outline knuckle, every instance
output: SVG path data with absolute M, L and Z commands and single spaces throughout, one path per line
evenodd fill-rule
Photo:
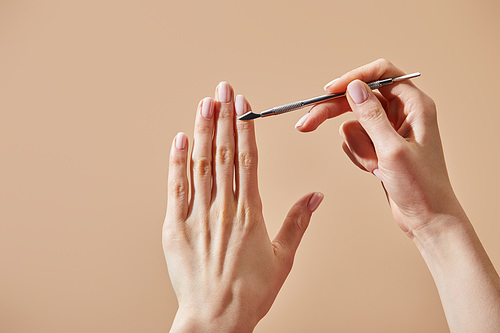
M 162 229 L 162 243 L 164 250 L 168 251 L 172 251 L 177 250 L 179 246 L 181 246 L 186 243 L 186 236 L 185 231 L 175 226 L 175 223 L 171 224 L 165 222 Z
M 171 166 L 184 166 L 186 162 L 186 160 L 185 156 L 183 156 L 173 153 L 175 154 L 171 154 L 170 158 L 170 162 Z
M 225 225 L 232 222 L 234 217 L 232 211 L 226 207 L 220 207 L 216 212 L 216 221 L 221 224 L 224 225 Z
M 404 142 L 402 143 L 396 144 L 388 151 L 387 156 L 388 159 L 394 161 L 403 161 L 407 159 L 409 150 L 406 144 Z
M 164 222 L 162 229 L 162 236 L 164 243 L 169 243 L 170 240 L 174 238 L 177 233 L 175 226 L 174 228 L 175 223 L 172 221 L 167 221 L 167 218 Z
M 385 72 L 388 68 L 392 67 L 393 65 L 390 61 L 384 58 L 380 58 L 375 61 L 375 63 L 376 65 Z
M 237 127 L 238 131 L 250 131 L 253 127 L 254 126 L 252 122 L 253 121 L 238 121 L 237 123 Z
M 187 194 L 187 185 L 185 181 L 171 180 L 169 184 L 169 191 L 172 198 L 178 199 L 182 199 L 186 198 Z
M 279 259 L 281 264 L 288 273 L 292 269 L 294 262 L 295 252 L 292 244 L 288 241 L 284 239 L 281 240 L 276 238 L 273 242 L 273 250 Z
M 193 161 L 193 171 L 196 176 L 207 176 L 211 174 L 211 163 L 209 159 L 205 157 L 201 157 L 199 158 L 195 158 Z
M 296 227 L 298 231 L 300 234 L 304 234 L 308 226 L 309 222 L 309 218 L 303 215 L 302 215 L 300 216 L 299 216 L 295 219 Z
M 219 111 L 219 112 L 218 116 L 219 120 L 232 120 L 232 119 L 234 116 L 234 111 L 232 107 L 222 105 Z
M 257 166 L 257 158 L 258 160 L 257 154 L 254 153 L 249 151 L 240 151 L 238 154 L 238 165 L 239 165 L 241 169 L 250 170 L 254 170 Z
M 245 225 L 249 225 L 249 221 L 250 223 L 253 219 L 254 214 L 252 213 L 253 209 L 247 205 L 239 205 L 237 213 L 238 219 L 236 220 L 241 221 L 241 223 Z
M 260 199 L 257 200 L 255 200 L 244 202 L 240 202 L 238 205 L 237 212 L 238 220 L 242 221 L 246 224 L 251 224 L 252 221 L 254 221 L 258 220 L 259 213 L 260 215 L 262 211 L 262 204 Z
M 434 116 L 437 114 L 437 110 L 435 102 L 432 98 L 424 94 L 423 93 L 422 100 L 422 104 L 424 107 L 424 109 L 429 115 Z
M 195 127 L 195 133 L 198 134 L 211 134 L 212 132 L 212 124 L 211 122 L 203 121 L 197 121 Z
M 408 112 L 411 112 L 413 110 L 419 110 L 423 117 L 428 120 L 434 120 L 437 116 L 436 105 L 433 99 L 427 95 L 422 93 L 408 100 L 405 107 L 409 108 Z
M 228 165 L 233 164 L 234 158 L 234 153 L 232 148 L 228 146 L 217 146 L 216 151 L 216 158 L 218 163 L 222 165 Z
M 243 218 L 244 222 L 245 221 L 251 220 L 252 216 L 252 209 L 247 205 L 240 205 L 238 209 L 238 216 Z
M 373 103 L 367 103 L 364 107 L 360 108 L 359 113 L 360 116 L 363 121 L 370 123 L 376 122 L 381 120 L 383 115 L 384 110 L 381 110 L 379 106 Z

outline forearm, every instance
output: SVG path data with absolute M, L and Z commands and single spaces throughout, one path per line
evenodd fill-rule
M 465 213 L 460 209 L 456 214 L 438 216 L 424 228 L 414 234 L 414 240 L 430 270 L 437 287 L 451 332 L 500 332 L 500 279 L 477 236 Z

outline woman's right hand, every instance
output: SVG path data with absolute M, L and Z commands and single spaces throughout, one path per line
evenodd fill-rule
M 340 93 L 347 90 L 346 98 L 316 105 L 296 125 L 298 130 L 304 132 L 314 131 L 325 120 L 352 110 L 357 119 L 344 122 L 340 128 L 344 150 L 353 162 L 363 170 L 373 173 L 381 180 L 389 201 L 393 215 L 399 227 L 413 240 L 416 232 L 424 238 L 448 226 L 440 225 L 440 215 L 460 216 L 464 213 L 452 189 L 447 172 L 437 123 L 436 108 L 433 100 L 416 87 L 411 81 L 407 80 L 380 88 L 380 93 L 372 92 L 364 82 L 400 76 L 406 74 L 387 60 L 381 59 L 347 73 L 325 86 L 328 93 Z

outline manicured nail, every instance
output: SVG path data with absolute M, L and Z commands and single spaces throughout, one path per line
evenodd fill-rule
M 356 104 L 360 104 L 367 100 L 368 96 L 368 94 L 365 85 L 362 81 L 358 80 L 355 80 L 348 85 L 347 90 L 348 93 Z
M 296 124 L 295 127 L 298 128 L 302 126 L 308 118 L 310 114 L 311 113 L 309 113 L 305 114 Z
M 380 181 L 382 181 L 382 180 L 379 169 L 375 169 L 374 168 L 373 173 Z
M 175 141 L 175 145 L 178 150 L 183 150 L 186 148 L 187 144 L 187 138 L 185 134 L 181 132 L 177 134 Z
M 322 193 L 318 192 L 316 192 L 311 198 L 308 203 L 308 209 L 312 212 L 314 212 L 319 206 L 323 200 L 324 199 L 324 195 Z
M 221 82 L 218 87 L 218 98 L 219 102 L 223 103 L 227 103 L 230 101 L 231 97 L 231 89 L 228 83 L 226 82 Z
M 333 80 L 328 83 L 324 86 L 324 90 L 328 90 L 327 89 L 335 84 L 335 82 L 339 80 L 339 78 L 337 78 Z
M 209 119 L 213 116 L 214 112 L 214 102 L 212 98 L 206 97 L 202 102 L 202 104 L 201 113 L 204 118 Z
M 247 105 L 245 97 L 242 95 L 237 95 L 235 98 L 235 110 L 237 115 L 240 116 L 248 112 L 247 109 Z

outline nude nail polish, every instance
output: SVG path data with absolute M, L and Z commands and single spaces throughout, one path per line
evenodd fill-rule
M 360 104 L 366 101 L 368 97 L 368 95 L 365 84 L 361 81 L 359 80 L 355 80 L 348 85 L 347 90 L 347 91 L 354 103 L 359 104 Z
M 316 192 L 310 199 L 308 203 L 308 209 L 312 212 L 314 212 L 319 206 L 323 200 L 324 199 L 324 195 L 322 193 L 318 192 Z
M 231 98 L 231 89 L 228 83 L 226 82 L 221 82 L 218 87 L 218 98 L 219 102 L 223 103 L 227 103 L 230 102 Z
M 207 97 L 207 98 L 204 99 L 202 103 L 201 113 L 204 118 L 209 119 L 213 116 L 214 112 L 214 103 L 213 99 Z
M 382 180 L 379 169 L 374 169 L 372 173 L 381 181 L 382 181 Z
M 327 89 L 335 84 L 335 82 L 339 80 L 339 78 L 337 78 L 333 80 L 328 83 L 324 86 L 324 90 L 328 90 Z
M 180 150 L 184 150 L 186 148 L 187 144 L 187 138 L 185 134 L 181 132 L 179 133 L 178 133 L 176 137 L 175 142 L 176 149 Z
M 247 106 L 245 97 L 242 95 L 237 95 L 235 98 L 235 110 L 237 115 L 240 116 L 246 113 L 247 111 Z
M 309 113 L 305 114 L 296 124 L 295 127 L 298 128 L 302 126 L 308 118 L 310 114 L 311 113 Z

